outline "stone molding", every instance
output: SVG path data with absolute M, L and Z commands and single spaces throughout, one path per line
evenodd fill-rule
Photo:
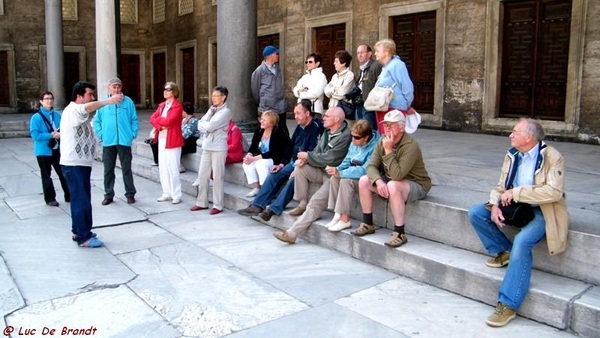
M 153 55 L 156 54 L 164 53 L 165 55 L 165 65 L 169 65 L 169 58 L 166 46 L 158 46 L 150 49 L 150 55 L 151 83 L 150 97 L 151 103 L 155 102 L 154 93 L 154 70 L 153 59 L 154 61 Z M 167 71 L 168 67 L 165 67 L 165 77 L 169 82 L 168 77 L 168 73 Z M 161 84 L 162 87 L 165 84 Z
M 9 85 L 9 98 L 10 102 L 8 107 L 4 106 L 0 106 L 0 112 L 12 112 L 15 110 L 12 108 L 17 106 L 16 85 L 15 57 L 14 48 L 14 44 L 4 43 L 0 43 L 0 51 L 7 52 L 8 69 Z M 0 4 L 1 2 L 4 0 L 0 0 Z
M 345 12 L 341 12 L 319 16 L 308 18 L 305 21 L 305 40 L 304 55 L 307 55 L 313 52 L 316 48 L 315 28 L 325 26 L 327 26 L 345 23 L 346 27 L 345 32 L 345 49 L 351 53 L 352 53 L 353 39 L 352 29 L 353 15 L 353 11 L 347 11 Z
M 63 53 L 78 53 L 78 61 L 79 74 L 80 80 L 87 80 L 87 73 L 86 50 L 86 46 L 63 46 Z M 47 70 L 46 45 L 40 45 L 39 50 L 39 57 L 41 77 L 41 88 L 48 88 L 47 77 Z M 65 93 L 66 99 L 66 104 L 71 101 L 71 93 Z
M 138 55 L 140 60 L 140 81 L 139 85 L 140 93 L 140 101 L 136 105 L 137 108 L 144 108 L 146 105 L 146 99 L 147 99 L 145 90 L 146 86 L 146 55 L 145 50 L 141 49 L 135 49 L 125 48 L 121 50 L 121 55 Z

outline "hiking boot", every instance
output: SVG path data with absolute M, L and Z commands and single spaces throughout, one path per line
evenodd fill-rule
M 291 216 L 299 216 L 303 214 L 306 210 L 306 209 L 307 208 L 298 206 L 298 207 L 295 208 L 291 210 L 288 214 Z
M 387 246 L 395 248 L 407 243 L 407 237 L 405 233 L 401 234 L 395 231 L 393 231 L 390 238 L 387 242 L 383 243 Z
M 489 326 L 496 327 L 501 327 L 507 325 L 510 321 L 516 317 L 516 312 L 501 302 L 498 302 L 497 306 L 493 314 L 492 314 L 487 318 L 486 322 Z
M 375 233 L 375 226 L 373 225 L 369 225 L 365 223 L 361 223 L 358 229 L 357 230 L 352 232 L 353 235 L 358 236 L 362 236 Z
M 485 264 L 489 267 L 496 268 L 500 268 L 505 266 L 509 264 L 510 258 L 510 252 L 506 251 L 505 251 L 498 254 L 494 257 L 487 260 Z
M 263 210 L 263 209 L 257 206 L 253 205 L 250 205 L 246 208 L 237 210 L 237 213 L 243 216 L 256 216 L 260 214 Z
M 289 244 L 295 244 L 296 239 L 288 235 L 286 231 L 282 231 L 284 232 L 279 232 L 273 233 L 273 236 L 279 240 L 283 242 L 285 242 Z

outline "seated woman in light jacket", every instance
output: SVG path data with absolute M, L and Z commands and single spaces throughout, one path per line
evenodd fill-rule
M 352 141 L 347 154 L 341 164 L 336 167 L 326 166 L 325 171 L 331 176 L 328 203 L 327 208 L 335 212 L 334 218 L 327 224 L 327 229 L 333 232 L 338 232 L 351 227 L 350 216 L 350 207 L 351 199 L 358 186 L 358 179 L 365 174 L 372 154 L 379 139 L 378 133 L 374 131 L 370 123 L 366 120 L 357 120 L 351 129 Z
M 341 50 L 336 52 L 334 61 L 334 65 L 336 72 L 332 77 L 331 81 L 325 86 L 324 93 L 330 99 L 328 108 L 330 108 L 338 106 L 338 101 L 344 101 L 350 103 L 350 101 L 344 97 L 354 86 L 354 74 L 349 69 L 352 57 L 346 50 Z
M 279 118 L 278 113 L 274 111 L 266 111 L 261 115 L 260 122 L 260 128 L 254 133 L 249 151 L 244 158 L 243 163 L 243 167 L 248 183 L 254 187 L 245 197 L 253 197 L 257 195 L 261 185 L 264 183 L 272 167 L 281 163 L 283 154 L 290 141 L 289 136 L 283 131 L 278 128 Z
M 213 207 L 210 212 L 211 216 L 219 213 L 223 210 L 224 196 L 224 184 L 225 164 L 228 150 L 227 139 L 227 129 L 232 116 L 226 102 L 228 94 L 228 90 L 226 87 L 218 86 L 213 89 L 211 99 L 212 105 L 206 114 L 202 117 L 198 123 L 198 129 L 202 135 L 202 154 L 198 171 L 198 192 L 196 204 L 189 209 L 193 211 L 208 209 L 208 191 L 210 175 L 212 169 L 213 177 Z

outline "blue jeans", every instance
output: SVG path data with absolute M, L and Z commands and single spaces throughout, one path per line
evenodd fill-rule
M 532 264 L 533 263 L 532 250 L 535 245 L 545 236 L 545 221 L 542 213 L 540 207 L 534 207 L 535 218 L 518 232 L 512 243 L 491 219 L 491 211 L 486 208 L 484 204 L 478 204 L 471 207 L 468 214 L 469 220 L 479 237 L 487 251 L 491 255 L 495 255 L 504 251 L 510 251 L 510 262 L 506 273 L 500 287 L 498 300 L 514 310 L 518 310 L 525 297 L 528 292 L 530 284 Z
M 66 166 L 62 165 L 62 172 L 67 182 L 69 188 L 71 200 L 70 204 L 72 223 L 72 233 L 75 234 L 75 239 L 78 244 L 82 244 L 91 238 L 91 231 L 93 222 L 92 217 L 91 194 L 91 187 L 90 180 L 92 167 L 83 166 Z
M 362 119 L 364 119 L 368 121 L 371 125 L 373 130 L 377 132 L 377 126 L 374 112 L 370 111 L 366 111 L 364 107 L 363 106 L 360 106 L 356 107 L 356 118 L 357 120 Z
M 289 180 L 289 177 L 294 170 L 293 163 L 289 163 L 276 173 L 270 173 L 267 177 L 259 192 L 251 204 L 264 209 L 277 195 L 281 186 L 287 182 L 287 184 L 279 195 L 277 199 L 283 198 L 281 202 L 274 201 L 277 205 L 287 200 L 283 208 L 292 200 L 294 187 L 293 180 Z M 289 190 L 290 181 L 291 183 L 291 194 Z M 285 193 L 285 196 L 281 196 Z

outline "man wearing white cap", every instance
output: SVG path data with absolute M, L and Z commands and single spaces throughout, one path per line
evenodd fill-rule
M 384 131 L 384 135 L 376 146 L 367 169 L 367 174 L 359 179 L 359 194 L 363 215 L 363 221 L 358 229 L 351 233 L 356 236 L 362 236 L 375 233 L 375 227 L 372 214 L 373 194 L 376 193 L 389 202 L 389 207 L 395 222 L 394 230 L 385 245 L 392 247 L 399 247 L 407 242 L 404 225 L 405 204 L 424 198 L 431 187 L 431 181 L 425 166 L 420 148 L 416 140 L 405 132 L 406 117 L 399 110 L 392 110 L 385 115 L 382 124 Z
M 283 83 L 282 72 L 278 66 L 280 49 L 270 45 L 264 48 L 263 53 L 264 61 L 256 69 L 252 74 L 251 79 L 251 89 L 254 100 L 259 106 L 260 113 L 271 110 L 276 111 L 279 115 L 279 128 L 289 134 L 286 123 L 286 114 L 288 107 L 288 102 L 285 93 Z
M 101 204 L 107 205 L 113 202 L 114 196 L 115 173 L 114 173 L 117 155 L 118 155 L 121 165 L 125 189 L 125 196 L 129 205 L 135 203 L 135 196 L 136 192 L 131 168 L 132 156 L 131 147 L 133 140 L 137 137 L 138 129 L 138 120 L 135 105 L 132 100 L 121 92 L 122 87 L 122 83 L 120 79 L 116 77 L 110 79 L 108 85 L 109 93 L 109 97 L 116 96 L 122 96 L 123 100 L 118 104 L 105 106 L 99 109 L 96 114 L 93 124 L 96 135 L 101 141 L 103 148 L 104 180 L 104 188 L 105 190 L 104 199 Z

